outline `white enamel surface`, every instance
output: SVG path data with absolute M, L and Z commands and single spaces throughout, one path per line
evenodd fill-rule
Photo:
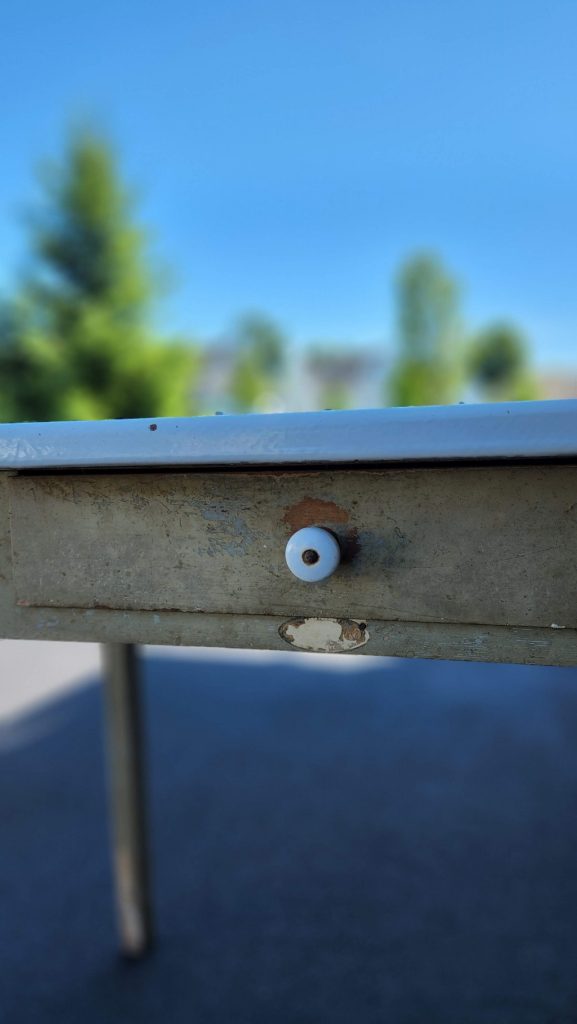
M 286 562 L 291 572 L 299 579 L 306 582 L 319 582 L 332 575 L 340 563 L 340 549 L 337 540 L 331 532 L 319 527 L 306 527 L 293 534 L 286 545 L 285 554 Z M 318 561 L 313 564 L 306 564 L 303 560 L 303 553 L 308 550 L 312 550 L 318 553 Z
M 358 620 L 345 620 L 310 617 L 285 623 L 281 631 L 283 638 L 294 647 L 306 651 L 328 653 L 343 653 L 354 650 L 366 645 L 370 638 L 366 624 L 362 623 L 363 629 L 355 628 L 361 625 Z
M 228 466 L 377 463 L 477 459 L 545 458 L 577 456 L 577 400 L 331 412 L 201 417 L 195 418 L 0 425 L 0 469 L 84 468 L 89 467 Z

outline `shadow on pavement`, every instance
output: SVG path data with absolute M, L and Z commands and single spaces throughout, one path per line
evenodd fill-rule
M 125 1024 L 155 1022 L 209 1024 L 410 1024 L 566 1024 L 577 1019 L 577 670 L 372 660 L 363 670 L 331 672 L 290 663 L 283 663 L 152 658 L 145 662 L 158 944 L 149 960 L 131 967 L 116 959 L 108 858 L 100 696 L 97 683 L 0 729 L 0 1021 L 4 1024 Z

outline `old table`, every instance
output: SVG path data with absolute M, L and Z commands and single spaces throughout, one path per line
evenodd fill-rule
M 107 723 L 118 905 L 123 951 L 138 956 L 151 939 L 145 832 L 145 808 L 135 643 L 162 643 L 566 665 L 577 665 L 577 401 L 301 414 L 0 426 L 0 637 L 98 641 L 105 645 Z

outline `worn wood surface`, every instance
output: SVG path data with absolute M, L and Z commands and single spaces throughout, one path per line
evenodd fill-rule
M 294 650 L 279 633 L 286 621 L 300 614 L 299 602 L 295 601 L 290 616 L 270 614 L 247 614 L 194 613 L 163 610 L 121 610 L 26 606 L 18 604 L 13 581 L 10 535 L 8 524 L 8 477 L 0 473 L 0 637 L 153 644 L 197 645 L 290 651 Z M 539 664 L 577 665 L 577 628 L 559 628 L 563 622 L 538 628 L 438 622 L 391 621 L 384 618 L 364 616 L 370 640 L 347 656 L 380 655 Z M 543 467 L 533 470 L 527 467 L 526 472 L 535 472 L 533 502 L 538 504 L 541 493 L 548 493 L 548 478 L 540 474 L 558 467 Z M 557 573 L 573 573 L 571 548 L 565 546 L 565 567 L 557 562 Z M 546 592 L 550 586 L 546 564 L 540 585 Z M 316 608 L 316 614 L 334 615 L 331 609 L 325 606 Z M 567 612 L 573 613 L 574 600 L 572 592 L 567 598 Z M 567 518 L 572 517 L 568 500 L 561 508 Z M 565 478 L 564 489 L 573 485 L 573 472 Z M 47 533 L 50 523 L 45 523 L 41 528 Z M 554 547 L 554 535 L 549 542 Z
M 2 635 L 18 638 L 199 646 L 294 652 L 295 648 L 282 639 L 280 631 L 287 621 L 279 616 L 210 615 L 200 613 L 95 611 L 79 611 L 68 609 L 17 609 L 2 618 Z M 404 622 L 394 623 L 368 619 L 369 642 L 363 646 L 344 654 L 349 657 L 369 655 L 414 658 L 577 666 L 577 630 L 564 630 Z
M 577 467 L 548 465 L 537 466 L 228 473 L 176 473 L 103 475 L 17 476 L 10 480 L 13 560 L 16 596 L 20 605 L 288 616 L 323 616 L 402 621 L 577 628 Z M 284 564 L 284 548 L 290 533 L 309 523 L 329 527 L 340 537 L 345 561 L 331 578 L 313 586 L 295 579 Z

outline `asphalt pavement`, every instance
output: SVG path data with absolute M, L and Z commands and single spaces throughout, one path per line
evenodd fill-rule
M 109 861 L 100 687 L 94 659 L 82 684 L 43 690 L 35 704 L 14 707 L 0 723 L 0 1024 L 381 1024 L 569 1024 L 577 1021 L 577 670 L 348 658 L 336 659 L 183 653 L 180 657 L 154 650 L 144 660 L 157 942 L 152 956 L 135 965 L 117 957 Z M 31 665 L 1 685 L 25 688 Z

